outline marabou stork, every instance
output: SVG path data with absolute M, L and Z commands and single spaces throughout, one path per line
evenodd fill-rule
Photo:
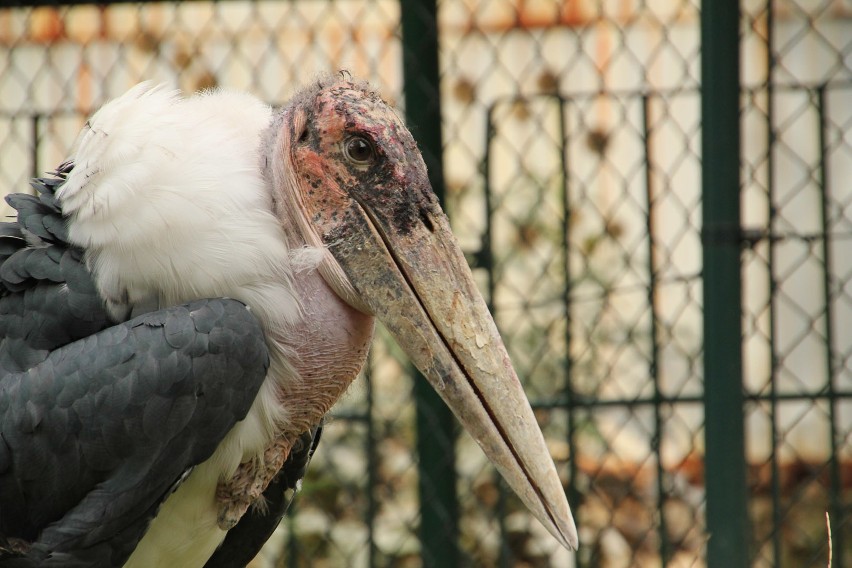
M 277 113 L 249 95 L 221 91 L 185 98 L 162 87 L 142 83 L 94 114 L 80 134 L 71 158 L 50 177 L 33 181 L 38 196 L 12 195 L 7 200 L 18 212 L 17 222 L 0 225 L 0 566 L 63 566 L 193 567 L 244 565 L 261 546 L 279 520 L 315 446 L 321 420 L 360 370 L 371 342 L 375 318 L 380 319 L 528 507 L 564 547 L 577 548 L 576 528 L 552 460 L 501 340 L 428 181 L 416 143 L 395 113 L 365 84 L 330 75 L 305 88 Z

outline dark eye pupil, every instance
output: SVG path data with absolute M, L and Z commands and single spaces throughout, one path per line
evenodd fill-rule
M 352 138 L 347 143 L 346 149 L 348 154 L 351 159 L 357 162 L 368 162 L 372 157 L 372 148 L 368 142 L 361 138 Z

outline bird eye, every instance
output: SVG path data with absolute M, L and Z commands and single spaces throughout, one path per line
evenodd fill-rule
M 368 164 L 373 161 L 375 152 L 371 143 L 365 138 L 361 136 L 350 136 L 344 143 L 344 153 L 348 159 L 357 165 L 363 165 Z

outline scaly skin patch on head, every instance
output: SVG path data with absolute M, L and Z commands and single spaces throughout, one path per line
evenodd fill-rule
M 331 228 L 339 229 L 340 216 L 345 215 L 353 200 L 361 201 L 369 207 L 387 212 L 400 232 L 405 234 L 425 217 L 440 212 L 437 200 L 429 187 L 425 164 L 413 138 L 394 111 L 373 92 L 351 83 L 343 83 L 323 89 L 316 94 L 313 107 L 304 110 L 305 124 L 295 120 L 292 138 L 300 140 L 293 148 L 292 164 L 302 177 L 303 198 L 311 221 L 327 242 Z M 365 139 L 372 145 L 375 155 L 370 165 L 355 165 L 345 156 L 344 146 L 353 136 Z

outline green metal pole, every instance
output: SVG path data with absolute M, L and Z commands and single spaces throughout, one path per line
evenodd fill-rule
M 740 161 L 739 7 L 737 0 L 714 0 L 701 3 L 701 65 L 703 256 L 704 339 L 704 363 L 706 518 L 708 534 L 707 566 L 746 567 L 749 562 L 749 530 L 747 500 L 742 367 L 741 251 L 740 244 Z
M 456 493 L 455 456 L 455 418 L 422 376 L 411 368 L 415 376 L 414 391 L 416 404 L 417 448 L 419 458 L 420 532 L 423 567 L 451 568 L 459 565 L 458 540 L 458 509 Z M 427 167 L 431 184 L 440 201 L 444 203 L 444 190 L 439 72 L 438 59 L 438 33 L 436 0 L 402 0 L 401 5 L 401 19 L 403 55 L 404 100 L 408 125 L 419 144 Z

